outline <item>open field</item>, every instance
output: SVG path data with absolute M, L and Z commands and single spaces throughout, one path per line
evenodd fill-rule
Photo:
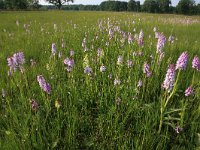
M 136 13 L 96 12 L 76 12 L 54 11 L 38 12 L 0 12 L 0 88 L 1 92 L 0 111 L 0 149 L 130 149 L 143 150 L 166 149 L 189 150 L 200 148 L 200 25 L 200 16 L 160 15 Z

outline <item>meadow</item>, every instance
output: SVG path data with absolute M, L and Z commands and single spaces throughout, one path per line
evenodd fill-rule
M 0 111 L 0 149 L 111 149 L 160 150 L 164 149 L 191 150 L 200 148 L 200 35 L 200 16 L 189 16 L 158 14 L 105 12 L 41 11 L 25 12 L 0 12 L 0 88 L 1 92 Z

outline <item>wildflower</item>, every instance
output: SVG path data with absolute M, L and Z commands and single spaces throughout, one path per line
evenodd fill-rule
M 138 87 L 140 87 L 138 88 L 142 87 L 143 82 L 141 81 L 143 80 L 139 80 L 137 86 Z
M 155 38 L 158 39 L 159 37 L 159 32 L 155 32 Z
M 74 56 L 74 51 L 72 50 L 70 50 L 70 57 Z
M 25 62 L 25 60 L 23 52 L 20 52 L 13 54 L 13 56 L 9 58 L 7 58 L 8 65 L 10 68 L 10 72 L 11 74 L 13 70 L 15 72 L 17 69 L 18 67 L 22 72 L 23 68 L 22 66 Z
M 61 47 L 64 48 L 65 48 L 65 44 L 66 43 L 62 42 Z
M 36 63 L 35 60 L 31 59 L 30 58 L 31 67 L 35 66 Z
M 65 48 L 64 38 L 63 40 L 62 38 L 62 42 L 61 47 L 64 48 Z
M 192 68 L 197 69 L 195 70 L 200 71 L 200 58 L 199 60 L 198 56 L 195 56 L 193 59 L 192 64 Z
M 62 52 L 59 52 L 58 55 L 59 58 L 63 57 L 62 56 Z
M 189 86 L 185 91 L 185 96 L 187 97 L 194 94 L 194 92 L 192 86 Z
M 142 29 L 139 34 L 139 39 L 143 39 L 144 37 L 144 33 Z
M 55 106 L 58 110 L 61 106 L 61 102 L 58 100 L 56 100 L 55 102 Z
M 166 39 L 164 35 L 162 34 L 158 34 L 157 48 L 157 52 L 156 50 L 157 53 L 162 53 L 162 51 L 166 42 Z
M 109 42 L 106 42 L 106 46 L 109 46 Z
M 38 108 L 38 104 L 34 99 L 33 101 L 32 99 L 31 104 L 32 111 L 36 111 Z
M 154 26 L 153 31 L 156 32 L 157 30 L 156 26 L 155 28 Z
M 176 71 L 177 69 L 181 70 L 185 70 L 186 68 L 186 67 L 188 60 L 188 53 L 187 52 L 183 52 L 178 59 L 176 63 Z
M 112 74 L 109 74 L 108 77 L 110 79 L 112 79 Z
M 74 60 L 72 59 L 66 58 L 64 61 L 64 63 L 67 67 L 66 68 L 68 72 L 72 71 L 74 64 Z
M 19 26 L 19 22 L 20 21 L 16 20 L 16 25 Z
M 54 43 L 52 43 L 52 54 L 55 55 L 56 53 L 56 44 Z
M 25 60 L 23 52 L 17 52 L 19 53 L 15 53 L 13 56 L 13 59 L 17 66 L 20 66 L 24 64 L 25 62 Z
M 103 49 L 99 48 L 97 50 L 97 56 L 99 57 L 103 57 L 104 56 L 104 52 Z
M 55 31 L 57 31 L 57 24 L 54 24 L 53 26 Z
M 151 70 L 150 72 L 150 67 L 148 63 L 146 62 L 145 61 L 143 68 L 143 73 L 145 73 L 147 77 L 150 77 L 152 74 Z
M 168 39 L 168 40 L 170 43 L 174 43 L 175 38 L 173 37 L 175 36 L 170 35 Z
M 122 100 L 118 97 L 115 102 L 116 102 L 116 105 L 119 105 L 121 101 Z
M 179 125 L 174 128 L 176 129 L 174 129 L 177 134 L 178 134 L 183 130 Z
M 37 80 L 40 86 L 46 93 L 50 94 L 51 90 L 51 87 L 49 83 L 47 83 L 42 75 L 38 75 L 37 78 Z
M 109 36 L 110 38 L 108 39 L 112 39 L 114 37 L 114 33 L 111 28 L 109 31 Z
M 175 67 L 172 63 L 171 65 L 169 65 L 165 78 L 164 82 L 163 83 L 162 87 L 168 91 L 169 93 L 171 91 L 174 85 L 175 79 L 175 73 L 176 75 Z
M 118 57 L 117 63 L 118 65 L 122 65 L 123 59 L 123 58 L 120 54 Z
M 103 64 L 100 68 L 100 72 L 105 72 L 106 70 L 106 68 Z
M 141 51 L 139 51 L 138 54 L 138 56 L 143 56 L 145 54 Z
M 4 89 L 2 89 L 2 97 L 5 98 L 6 97 L 6 93 Z
M 144 44 L 143 37 L 144 39 L 144 33 L 142 29 L 139 34 L 138 41 L 138 45 L 141 46 Z
M 84 38 L 82 44 L 82 48 L 85 50 L 83 51 L 87 51 L 86 42 L 86 38 Z
M 127 60 L 127 64 L 128 68 L 131 68 L 133 64 L 134 63 L 130 60 Z
M 136 54 L 138 53 L 134 52 L 132 54 L 134 57 L 138 55 Z
M 115 78 L 114 83 L 114 85 L 120 85 L 121 84 L 121 80 L 117 78 Z
M 160 64 L 163 59 L 165 55 L 164 51 L 163 53 L 162 51 L 159 55 L 158 65 L 159 64 Z
M 128 44 L 131 44 L 133 41 L 134 40 L 130 32 L 128 34 Z
M 8 76 L 11 77 L 12 75 L 12 71 L 10 69 L 8 72 Z
M 13 58 L 14 57 L 9 57 L 11 58 L 7 58 L 8 65 L 10 68 L 10 73 L 12 70 L 16 71 L 17 69 L 16 63 L 15 62 Z
M 89 74 L 87 75 L 91 75 L 92 71 L 92 68 L 91 68 L 87 66 L 87 67 L 84 68 L 84 73 Z

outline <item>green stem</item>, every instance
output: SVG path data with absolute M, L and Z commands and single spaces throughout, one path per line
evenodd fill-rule
M 177 85 L 179 78 L 180 74 L 180 70 L 179 70 L 176 81 L 174 85 L 174 87 L 171 93 L 165 102 L 166 97 L 165 99 L 164 97 L 164 101 L 162 99 L 161 104 L 161 112 L 160 121 L 158 133 L 160 133 L 162 126 L 163 120 L 163 116 L 164 118 L 163 114 L 166 108 L 168 103 L 171 98 L 175 93 L 176 91 Z M 164 106 L 163 107 L 163 102 L 164 102 Z
M 160 134 L 161 131 L 161 128 L 162 128 L 162 122 L 163 122 L 163 112 L 165 111 L 163 109 L 161 105 L 161 108 L 160 111 L 161 111 L 161 115 L 160 116 L 159 130 L 158 130 L 158 134 Z M 162 105 L 162 104 L 161 104 Z
M 174 87 L 171 93 L 167 99 L 164 105 L 164 109 L 165 109 L 168 103 L 171 98 L 175 93 L 176 92 L 177 84 L 179 79 L 180 73 L 180 69 L 177 76 L 177 79 L 174 85 Z
M 193 86 L 195 78 L 195 72 L 194 70 L 192 81 L 192 86 Z

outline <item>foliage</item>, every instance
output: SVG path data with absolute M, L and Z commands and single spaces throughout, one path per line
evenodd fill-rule
M 126 10 L 131 11 L 139 12 L 140 10 L 140 1 L 138 1 L 130 0 L 128 3 L 127 7 L 128 9 Z
M 72 2 L 72 4 L 74 0 L 46 0 L 47 2 L 53 4 L 57 7 L 59 8 L 57 9 L 61 9 L 62 5 L 66 3 L 67 2 Z
M 117 1 L 105 1 L 101 3 L 100 6 L 101 10 L 108 11 L 127 11 L 127 2 Z
M 28 8 L 34 9 L 38 9 L 40 8 L 39 1 L 40 0 L 0 0 L 0 9 L 12 9 L 16 10 L 21 9 L 30 9 Z
M 130 0 L 128 3 L 128 9 L 126 10 L 131 11 L 135 11 L 136 6 L 136 2 L 134 0 Z
M 194 7 L 195 2 L 192 0 L 180 0 L 177 6 L 177 9 L 179 13 L 186 14 L 190 14 L 191 12 Z
M 158 0 L 160 12 L 165 13 L 171 12 L 170 11 L 170 9 L 169 9 L 171 2 L 171 0 Z
M 143 11 L 151 13 L 158 13 L 160 11 L 159 6 L 159 5 L 158 1 L 154 0 L 145 0 L 143 6 Z

